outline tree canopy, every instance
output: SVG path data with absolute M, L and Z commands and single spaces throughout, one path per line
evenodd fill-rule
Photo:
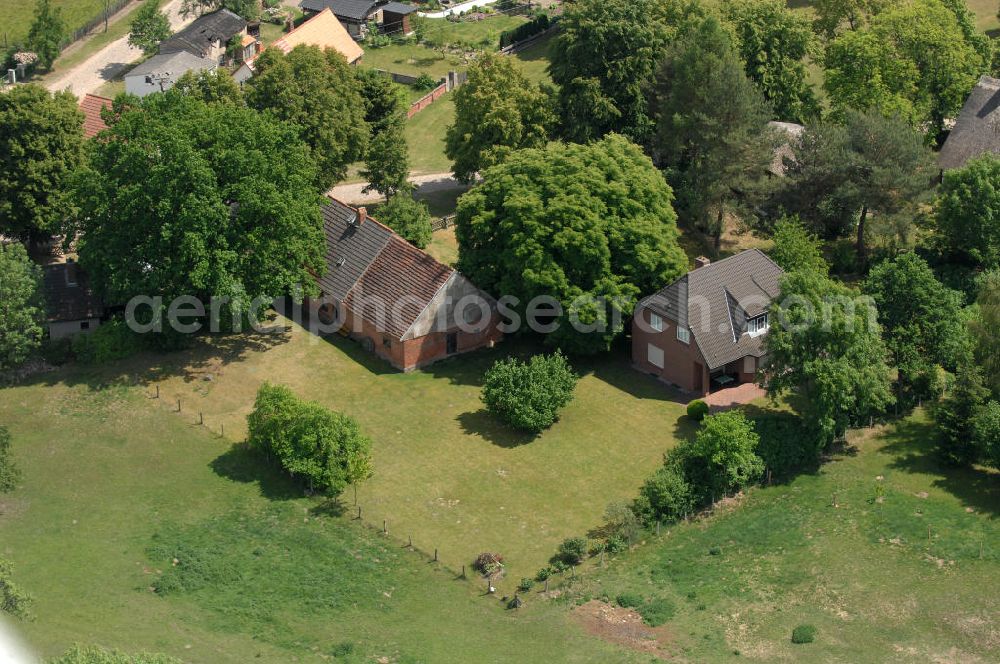
M 287 293 L 300 283 L 308 291 L 313 283 L 310 271 L 322 271 L 323 241 L 319 198 L 314 191 L 315 171 L 307 148 L 300 143 L 294 128 L 247 108 L 205 103 L 172 90 L 123 105 L 115 102 L 120 115 L 103 140 L 92 144 L 90 168 L 80 175 L 78 189 L 82 207 L 79 255 L 95 286 L 112 302 L 124 302 L 136 295 L 160 295 L 168 299 L 180 296 L 229 296 L 242 307 L 256 297 L 270 298 Z
M 809 21 L 801 15 L 790 10 L 782 0 L 734 0 L 724 5 L 725 16 L 735 33 L 737 48 L 745 66 L 747 76 L 755 83 L 772 106 L 774 115 L 779 120 L 802 122 L 819 116 L 818 100 L 807 80 L 804 60 L 810 51 L 814 38 Z
M 248 442 L 257 449 L 275 457 L 286 471 L 307 481 L 311 489 L 322 491 L 331 496 L 339 495 L 348 485 L 366 479 L 372 475 L 370 451 L 372 441 L 363 435 L 357 422 L 348 416 L 330 410 L 319 404 L 301 400 L 286 387 L 264 383 L 258 390 L 253 410 L 248 417 Z
M 31 261 L 24 247 L 20 243 L 0 244 L 0 369 L 7 369 L 18 366 L 26 360 L 32 351 L 40 346 L 43 333 L 41 324 L 45 316 L 42 292 L 42 270 Z
M 934 387 L 937 382 L 938 365 L 953 369 L 964 361 L 968 361 L 970 352 L 965 322 L 961 315 L 962 299 L 961 294 L 948 288 L 936 279 L 933 272 L 926 262 L 914 253 L 907 253 L 893 259 L 884 261 L 873 268 L 863 286 L 864 292 L 872 297 L 877 307 L 879 320 L 887 347 L 892 352 L 893 363 L 898 369 L 902 392 L 915 400 L 934 396 Z
M 571 401 L 578 378 L 563 355 L 557 351 L 551 355 L 534 355 L 527 363 L 511 357 L 499 360 L 485 373 L 481 399 L 489 412 L 514 428 L 533 433 L 537 433 L 555 424 L 559 411 Z
M 18 85 L 0 96 L 0 234 L 23 239 L 43 239 L 60 232 L 64 222 L 73 212 L 69 181 L 71 173 L 82 163 L 84 156 L 82 124 L 85 116 L 78 110 L 75 95 L 67 92 L 50 93 L 38 84 Z
M 286 55 L 278 49 L 268 49 L 256 60 L 257 74 L 244 85 L 248 105 L 260 111 L 268 111 L 281 120 L 298 126 L 300 137 L 310 149 L 312 158 L 318 166 L 315 183 L 318 189 L 325 190 L 346 176 L 347 165 L 363 157 L 369 132 L 365 117 L 366 109 L 358 81 L 343 56 L 332 49 L 321 51 L 315 46 L 299 45 Z
M 380 72 L 368 69 L 356 70 L 365 107 L 365 119 L 371 131 L 365 157 L 366 167 L 360 174 L 370 182 L 363 191 L 377 191 L 388 198 L 398 192 L 409 188 L 409 159 L 408 148 L 404 131 L 407 107 L 406 97 L 402 87 Z
M 176 82 L 173 88 L 203 102 L 211 104 L 230 104 L 240 106 L 244 104 L 243 94 L 239 86 L 228 71 L 221 69 L 211 71 L 206 70 L 185 72 Z
M 919 202 L 919 195 L 929 188 L 934 166 L 933 155 L 920 134 L 900 118 L 887 118 L 877 113 L 847 111 L 845 125 L 824 121 L 807 127 L 800 139 L 793 143 L 794 160 L 786 164 L 786 177 L 781 198 L 785 209 L 799 216 L 828 240 L 855 231 L 859 261 L 863 267 L 867 254 L 867 222 L 871 211 L 884 217 L 911 213 Z
M 990 153 L 969 161 L 963 168 L 945 171 L 940 189 L 934 218 L 938 244 L 950 260 L 966 264 L 970 267 L 990 270 L 1000 268 L 1000 158 Z
M 978 294 L 973 311 L 973 317 L 970 325 L 974 343 L 974 355 L 977 365 L 981 366 L 994 398 L 1000 399 L 1000 271 L 994 270 L 983 274 L 979 279 Z
M 809 232 L 797 217 L 783 217 L 775 223 L 772 236 L 774 244 L 773 248 L 769 251 L 769 256 L 786 272 L 793 272 L 799 270 L 806 270 L 826 275 L 830 267 L 822 255 L 821 240 Z
M 739 489 L 760 478 L 764 471 L 764 463 L 756 453 L 759 439 L 752 422 L 739 410 L 733 410 L 706 417 L 697 432 L 693 444 L 686 447 L 684 455 L 690 483 L 700 492 L 711 494 L 702 498 L 720 498 L 731 491 Z
M 514 149 L 545 146 L 555 120 L 549 97 L 539 86 L 531 81 L 508 58 L 484 53 L 469 69 L 467 82 L 454 93 L 455 121 L 447 130 L 445 152 L 452 161 L 454 174 L 460 181 L 471 182 L 477 172 L 500 161 Z
M 658 289 L 687 270 L 687 260 L 677 241 L 676 216 L 671 206 L 673 193 L 658 171 L 637 146 L 620 136 L 612 135 L 589 145 L 553 143 L 541 149 L 524 149 L 511 154 L 506 161 L 483 172 L 484 182 L 460 198 L 455 228 L 460 250 L 459 269 L 480 287 L 493 294 L 519 297 L 520 303 L 512 308 L 523 314 L 525 306 L 536 296 L 553 296 L 564 308 L 557 330 L 546 335 L 547 342 L 573 352 L 595 352 L 606 350 L 623 325 L 612 317 L 629 315 L 638 296 Z M 593 325 L 594 332 L 576 332 L 570 324 L 574 317 L 583 325 Z
M 874 109 L 885 115 L 900 115 L 915 127 L 929 121 L 934 137 L 943 129 L 945 120 L 956 115 L 979 76 L 989 71 L 991 60 L 991 44 L 970 23 L 964 3 L 947 0 L 914 0 L 891 7 L 875 15 L 867 27 L 843 33 L 828 45 L 825 58 L 826 74 L 825 85 L 836 113 L 842 115 L 849 109 L 863 110 Z
M 431 218 L 427 205 L 423 202 L 414 200 L 410 192 L 406 191 L 401 191 L 389 197 L 385 203 L 379 207 L 378 214 L 379 220 L 394 230 L 408 242 L 421 249 L 425 248 L 430 242 L 432 238 Z
M 849 289 L 816 272 L 798 271 L 785 276 L 782 282 L 780 296 L 772 305 L 770 330 L 764 342 L 768 360 L 764 375 L 764 385 L 772 399 L 791 390 L 798 396 L 795 402 L 808 429 L 822 443 L 830 442 L 850 425 L 864 422 L 870 416 L 879 414 L 893 402 L 886 348 L 874 312 Z
M 144 0 L 142 5 L 135 14 L 130 26 L 130 31 L 128 37 L 128 45 L 142 49 L 145 55 L 149 56 L 157 52 L 159 43 L 171 35 L 171 29 L 169 19 L 166 14 L 158 9 L 158 3 L 154 0 Z
M 50 69 L 53 63 L 60 53 L 66 34 L 66 25 L 62 15 L 62 7 L 53 8 L 50 0 L 37 0 L 33 20 L 28 33 L 26 41 L 27 47 L 38 56 L 38 64 L 45 69 Z
M 814 30 L 819 34 L 828 38 L 833 38 L 843 29 L 855 30 L 864 28 L 875 14 L 889 6 L 891 0 L 812 0 L 811 4 L 816 17 L 813 22 Z
M 772 160 L 777 138 L 767 125 L 772 113 L 759 89 L 746 77 L 743 64 L 730 44 L 730 37 L 716 19 L 708 17 L 670 46 L 656 79 L 651 110 L 657 124 L 653 145 L 659 163 L 666 168 L 667 177 L 677 194 L 679 212 L 711 234 L 719 245 L 727 207 L 739 205 L 749 212 L 755 190 L 759 191 Z
M 654 125 L 647 103 L 647 88 L 669 43 L 689 17 L 704 14 L 698 3 L 687 0 L 581 0 L 566 4 L 559 34 L 554 38 L 550 50 L 550 73 L 558 88 L 558 111 L 562 135 L 569 140 L 583 142 L 597 139 L 610 132 L 622 133 L 644 147 L 653 135 Z

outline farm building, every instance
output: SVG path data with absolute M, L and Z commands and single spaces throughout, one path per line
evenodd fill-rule
M 89 332 L 99 326 L 105 312 L 102 302 L 92 291 L 85 274 L 74 261 L 43 266 L 43 287 L 46 303 L 46 325 L 49 338 L 60 339 L 84 332 Z
M 299 6 L 307 14 L 317 13 L 329 8 L 354 39 L 360 40 L 366 38 L 369 22 L 375 22 L 381 32 L 400 35 L 411 34 L 411 30 L 409 16 L 418 10 L 414 6 L 394 1 L 378 0 L 302 0 Z

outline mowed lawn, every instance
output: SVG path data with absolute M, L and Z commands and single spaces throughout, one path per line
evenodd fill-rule
M 36 5 L 33 0 L 0 0 L 0 33 L 6 34 L 8 42 L 16 42 L 26 37 L 33 19 Z M 72 31 L 81 27 L 96 17 L 103 14 L 104 0 L 51 0 L 52 7 L 60 9 L 68 30 Z
M 921 412 L 893 427 L 851 433 L 852 452 L 835 456 L 815 475 L 802 476 L 787 485 L 757 489 L 711 518 L 675 527 L 582 581 L 573 592 L 582 598 L 604 597 L 613 602 L 622 592 L 668 601 L 676 610 L 666 629 L 674 637 L 669 646 L 691 661 L 926 662 L 996 662 L 1000 653 L 1000 520 L 1000 473 L 940 467 L 932 454 L 933 427 Z M 793 629 L 802 623 L 817 627 L 815 643 L 794 646 L 789 640 Z
M 560 421 L 535 439 L 506 429 L 483 410 L 479 398 L 481 376 L 494 360 L 508 353 L 530 350 L 505 341 L 495 349 L 454 358 L 405 375 L 362 351 L 359 344 L 337 337 L 330 343 L 293 326 L 291 333 L 253 341 L 229 340 L 201 344 L 194 350 L 121 365 L 117 372 L 148 384 L 150 392 L 159 385 L 163 409 L 176 408 L 176 398 L 182 399 L 181 421 L 191 423 L 203 412 L 207 427 L 235 442 L 245 439 L 246 420 L 259 385 L 265 381 L 289 385 L 297 394 L 353 416 L 374 442 L 374 477 L 358 487 L 364 520 L 381 528 L 385 519 L 392 536 L 430 553 L 437 547 L 442 563 L 457 571 L 485 550 L 505 555 L 510 573 L 500 587 L 511 592 L 519 577 L 532 575 L 545 564 L 563 539 L 582 534 L 599 525 L 608 502 L 630 498 L 674 443 L 677 429 L 688 427 L 683 405 L 670 400 L 672 393 L 651 378 L 632 370 L 621 351 L 597 359 L 573 361 L 581 376 L 575 399 L 564 411 Z M 353 491 L 346 492 L 344 502 L 353 511 Z
M 14 457 L 24 473 L 21 487 L 0 497 L 0 556 L 15 563 L 15 580 L 34 597 L 32 620 L 12 623 L 39 655 L 50 657 L 77 643 L 168 653 L 187 662 L 511 662 L 526 654 L 545 662 L 633 661 L 628 654 L 590 638 L 569 621 L 564 606 L 532 599 L 519 611 L 505 611 L 496 599 L 482 596 L 480 583 L 463 580 L 398 542 L 335 512 L 317 498 L 303 498 L 300 487 L 191 421 L 190 413 L 177 414 L 147 396 L 147 388 L 99 385 L 101 377 L 68 370 L 46 375 L 30 385 L 0 390 L 0 419 L 12 432 Z M 229 383 L 240 374 L 231 364 L 210 391 L 234 392 Z M 377 444 L 377 461 L 387 467 L 385 445 Z M 218 421 L 206 412 L 209 425 Z

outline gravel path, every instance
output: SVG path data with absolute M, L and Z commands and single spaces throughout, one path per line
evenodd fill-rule
M 95 91 L 105 83 L 121 75 L 130 65 L 142 56 L 141 49 L 129 47 L 126 36 L 111 43 L 82 63 L 74 67 L 59 78 L 48 84 L 48 89 L 54 91 L 68 89 L 79 97 Z M 194 14 L 186 19 L 180 16 L 181 0 L 172 0 L 162 8 L 168 15 L 172 28 L 175 32 L 195 19 Z
M 457 190 L 465 190 L 467 186 L 457 181 L 450 172 L 412 176 L 408 179 L 416 186 L 415 194 L 418 196 L 422 194 L 444 191 Z M 352 204 L 364 204 L 380 202 L 384 199 L 376 192 L 362 193 L 363 188 L 368 184 L 364 182 L 338 185 L 328 191 L 329 195 L 345 203 Z

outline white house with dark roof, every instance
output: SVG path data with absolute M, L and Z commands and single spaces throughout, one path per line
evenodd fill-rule
M 696 259 L 696 268 L 658 292 L 641 300 L 635 310 L 632 327 L 632 362 L 636 368 L 691 393 L 703 395 L 714 389 L 754 381 L 765 360 L 764 338 L 769 328 L 768 310 L 772 300 L 778 296 L 783 270 L 760 250 L 751 249 L 713 263 L 704 258 Z
M 159 54 L 143 62 L 127 73 L 124 77 L 126 92 L 141 97 L 157 92 L 165 91 L 173 87 L 177 80 L 187 72 L 214 71 L 218 65 L 216 61 L 200 57 L 186 51 L 179 51 L 167 54 Z

